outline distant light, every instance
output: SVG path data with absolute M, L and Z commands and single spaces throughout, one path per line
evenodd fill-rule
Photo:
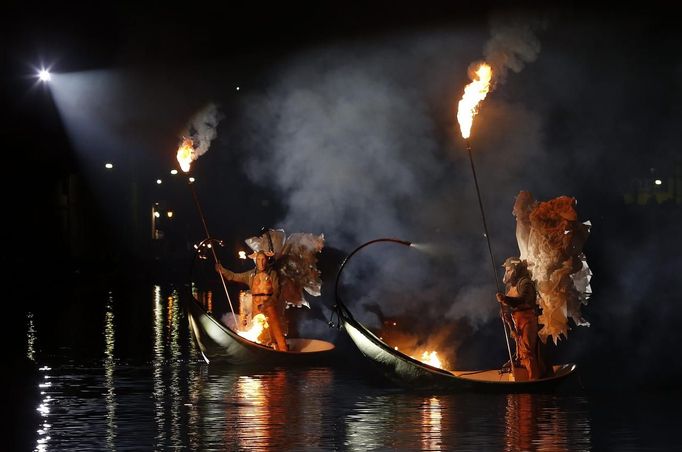
M 154 217 L 158 218 L 160 217 L 160 213 L 157 211 L 154 212 Z
M 173 211 L 168 211 L 167 213 L 167 217 L 170 218 L 174 217 L 173 216 Z
M 110 169 L 114 168 L 113 167 L 113 164 L 111 163 L 106 163 L 105 166 L 105 168 Z
M 46 69 L 41 69 L 38 73 L 38 77 L 40 81 L 44 82 L 48 82 L 51 80 L 51 76 L 50 72 Z
M 242 259 L 246 259 L 247 256 L 246 255 L 245 251 L 239 251 L 239 258 Z
M 172 169 L 170 172 L 170 174 L 175 175 L 179 172 L 175 169 Z
M 158 184 L 162 184 L 162 180 L 161 179 L 157 179 L 156 183 Z
M 190 177 L 189 180 L 190 184 L 191 183 L 195 182 L 195 178 L 194 177 Z
M 238 87 L 237 85 L 236 90 L 239 91 L 240 89 L 239 85 Z
M 662 181 L 659 179 L 657 179 L 654 181 L 655 185 L 662 185 Z

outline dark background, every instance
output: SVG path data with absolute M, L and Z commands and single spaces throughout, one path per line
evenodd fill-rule
M 36 83 L 35 68 L 52 65 L 55 72 L 76 72 L 122 67 L 133 68 L 144 78 L 159 77 L 159 83 L 183 90 L 182 80 L 204 77 L 211 86 L 210 67 L 232 75 L 227 85 L 265 90 L 272 78 L 267 69 L 307 49 L 343 41 L 360 42 L 388 33 L 415 32 L 437 28 L 485 26 L 491 12 L 505 8 L 493 3 L 475 5 L 374 2 L 369 6 L 350 3 L 285 6 L 125 5 L 30 5 L 24 2 L 6 5 L 2 20 L 2 89 L 4 118 L 0 131 L 3 147 L 4 239 L 3 266 L 13 302 L 9 304 L 7 319 L 19 316 L 26 287 L 37 289 L 32 295 L 40 303 L 56 303 L 68 288 L 84 284 L 116 284 L 181 279 L 187 274 L 189 245 L 204 235 L 188 190 L 168 175 L 179 128 L 201 101 L 214 95 L 200 83 L 186 86 L 196 92 L 197 102 L 175 103 L 160 118 L 149 117 L 149 126 L 168 139 L 154 142 L 149 154 L 126 161 L 109 174 L 102 167 L 105 156 L 93 163 L 79 153 L 71 141 L 48 86 Z M 595 276 L 593 289 L 609 302 L 590 310 L 591 332 L 568 342 L 565 352 L 596 373 L 617 373 L 627 368 L 627 382 L 638 387 L 675 389 L 680 372 L 678 354 L 682 317 L 679 275 L 681 268 L 680 134 L 681 73 L 677 47 L 680 37 L 675 15 L 664 2 L 648 2 L 646 8 L 630 10 L 567 4 L 551 11 L 558 23 L 585 20 L 604 24 L 605 34 L 597 40 L 576 34 L 581 58 L 596 62 L 608 56 L 619 62 L 618 72 L 600 74 L 597 81 L 607 88 L 619 78 L 622 84 L 622 111 L 631 119 L 623 123 L 617 115 L 610 127 L 619 144 L 597 135 L 590 140 L 601 144 L 602 153 L 562 168 L 566 177 L 584 181 L 576 195 L 583 215 L 601 223 L 590 238 L 588 253 Z M 209 156 L 197 162 L 195 171 L 208 182 L 195 185 L 212 229 L 231 240 L 226 248 L 240 249 L 240 240 L 281 218 L 286 210 L 274 189 L 254 184 L 243 172 L 233 171 L 228 179 L 220 176 L 225 167 L 242 167 L 244 154 Z M 572 93 L 579 108 L 553 108 L 547 140 L 553 144 L 571 143 L 571 125 L 595 112 L 608 111 L 612 98 L 589 97 L 580 102 L 583 92 Z M 156 199 L 173 205 L 183 223 L 167 227 L 164 245 L 151 241 L 147 205 Z M 677 193 L 660 201 L 647 185 L 658 176 L 678 184 Z M 237 93 L 232 89 L 218 94 L 228 123 L 238 112 L 229 101 Z M 332 270 L 346 250 L 327 250 L 321 265 Z M 231 213 L 215 214 L 225 208 L 219 197 L 232 193 Z M 6 331 L 10 336 L 24 328 L 9 321 Z M 606 179 L 613 187 L 603 193 L 596 189 Z M 153 181 L 164 176 L 163 193 Z M 537 5 L 528 3 L 517 8 L 535 9 Z M 641 85 L 652 85 L 653 96 Z M 628 147 L 627 155 L 614 149 Z M 240 265 L 233 256 L 229 264 Z

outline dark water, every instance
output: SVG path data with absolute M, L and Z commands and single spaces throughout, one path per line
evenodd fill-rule
M 28 364 L 20 367 L 16 413 L 18 428 L 12 450 L 255 450 L 548 450 L 680 450 L 681 441 L 676 434 L 680 426 L 679 395 L 574 391 L 560 394 L 526 394 L 504 395 L 427 393 L 395 387 L 376 374 L 348 343 L 343 334 L 335 338 L 341 349 L 331 364 L 310 367 L 258 369 L 210 366 L 203 362 L 191 337 L 178 292 L 172 285 L 146 286 L 132 290 L 89 289 L 76 291 L 58 303 L 24 307 L 21 361 Z

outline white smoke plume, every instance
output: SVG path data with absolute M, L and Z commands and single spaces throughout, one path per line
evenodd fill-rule
M 535 61 L 541 49 L 540 43 L 535 32 L 545 27 L 546 23 L 543 19 L 531 17 L 527 15 L 499 15 L 491 18 L 491 37 L 484 47 L 484 54 L 486 62 L 492 67 L 494 76 L 494 86 L 505 82 L 509 68 L 517 74 L 524 68 L 525 64 Z
M 217 134 L 217 127 L 222 117 L 218 109 L 217 105 L 213 103 L 209 103 L 195 114 L 188 123 L 187 129 L 183 132 L 182 136 L 186 136 L 191 138 L 194 146 L 194 151 L 197 158 L 204 154 L 209 148 L 212 140 L 216 138 Z
M 343 282 L 359 289 L 346 297 L 357 316 L 376 324 L 377 316 L 362 308 L 378 302 L 384 315 L 397 317 L 417 308 L 424 327 L 467 319 L 475 327 L 496 315 L 495 285 L 482 232 L 472 176 L 454 124 L 456 102 L 465 83 L 461 69 L 480 48 L 485 35 L 474 33 L 440 33 L 425 37 L 393 39 L 387 44 L 339 47 L 308 53 L 283 68 L 266 95 L 245 98 L 245 117 L 252 134 L 243 146 L 249 176 L 254 182 L 268 186 L 279 195 L 286 212 L 278 226 L 286 229 L 326 234 L 328 246 L 348 251 L 367 240 L 383 237 L 394 237 L 417 242 L 428 242 L 441 253 L 437 256 L 395 245 L 377 245 L 358 255 L 344 273 Z M 490 101 L 481 115 L 476 151 L 491 232 L 501 257 L 515 250 L 514 219 L 511 213 L 514 197 L 531 179 L 537 179 L 525 163 L 530 160 L 543 163 L 539 117 L 520 106 Z

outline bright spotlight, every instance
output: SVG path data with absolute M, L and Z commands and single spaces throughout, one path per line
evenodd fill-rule
M 662 185 L 662 181 L 659 179 L 657 179 L 654 181 L 655 185 Z
M 162 180 L 161 179 L 157 179 L 156 182 L 158 184 L 162 184 Z
M 169 172 L 173 175 L 175 175 L 179 172 L 175 169 L 173 169 Z
M 168 211 L 167 213 L 167 217 L 170 218 L 172 218 L 174 213 L 172 212 L 174 211 Z
M 44 82 L 48 82 L 51 80 L 51 76 L 50 72 L 46 69 L 41 69 L 38 73 L 38 77 L 40 81 Z
M 156 211 L 154 213 L 154 217 L 159 218 L 160 216 L 160 212 Z
M 114 168 L 113 167 L 113 164 L 111 163 L 106 163 L 105 166 L 105 168 L 110 169 Z
M 193 177 L 191 177 L 188 179 L 190 183 L 193 183 L 195 180 L 195 178 Z

